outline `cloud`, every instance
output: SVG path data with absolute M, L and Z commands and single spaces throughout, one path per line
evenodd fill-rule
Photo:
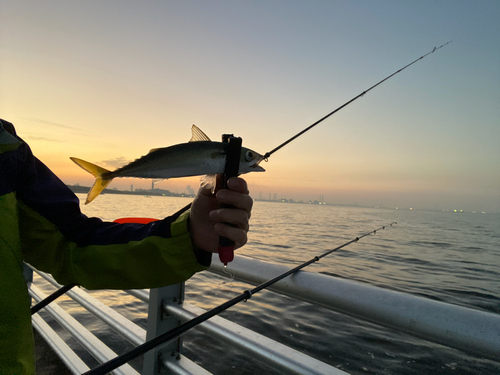
M 63 136 L 61 129 L 65 129 L 77 134 L 80 136 L 86 136 L 86 130 L 81 128 L 66 125 L 36 118 L 24 118 L 24 119 L 38 125 L 31 125 L 28 129 L 35 132 L 29 133 L 23 132 L 23 138 L 28 141 L 38 141 L 55 142 L 59 143 L 68 141 L 65 139 L 63 140 L 59 138 Z
M 60 143 L 63 141 L 57 139 L 40 136 L 34 135 L 29 133 L 25 135 L 23 134 L 22 138 L 27 141 L 39 141 L 56 142 Z
M 66 125 L 57 123 L 50 121 L 34 118 L 29 118 L 25 119 L 33 122 L 52 126 L 55 127 L 67 129 L 71 130 L 84 131 L 84 129 Z
M 100 164 L 109 167 L 113 167 L 118 168 L 128 164 L 132 161 L 123 157 L 117 157 L 117 158 L 105 160 L 101 161 Z

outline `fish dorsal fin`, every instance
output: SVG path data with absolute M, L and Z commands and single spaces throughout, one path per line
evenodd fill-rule
M 195 125 L 192 125 L 192 136 L 189 142 L 206 141 L 210 141 L 210 138 L 201 130 Z
M 207 141 L 211 141 L 209 137 L 200 129 L 195 125 L 193 123 L 192 128 L 192 136 L 189 142 Z M 154 148 L 149 151 L 149 153 L 155 152 L 156 151 L 161 149 L 163 148 Z

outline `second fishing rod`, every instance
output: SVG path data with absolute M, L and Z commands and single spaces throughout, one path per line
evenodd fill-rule
M 185 323 L 144 343 L 129 351 L 83 374 L 86 375 L 103 375 L 142 355 L 158 346 L 166 344 L 174 340 L 192 328 L 215 316 L 242 301 L 246 301 L 259 292 L 277 282 L 318 261 L 322 258 L 347 246 L 363 238 L 386 228 L 391 227 L 398 222 L 394 222 L 358 236 L 336 247 L 316 256 L 309 260 L 259 285 L 252 289 L 243 291 L 241 294 L 228 301 Z

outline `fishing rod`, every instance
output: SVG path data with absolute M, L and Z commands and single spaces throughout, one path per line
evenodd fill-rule
M 323 117 L 295 135 L 272 150 L 268 152 L 262 157 L 266 162 L 271 155 L 289 143 L 342 109 L 364 95 L 368 92 L 392 77 L 430 54 L 452 42 L 452 40 L 440 46 L 435 48 L 431 51 L 418 58 L 385 78 L 353 98 Z M 233 259 L 233 244 L 222 236 L 219 246 L 219 255 L 220 259 L 225 265 Z M 52 295 L 48 297 L 37 305 L 33 307 L 31 313 L 33 314 L 38 311 L 73 287 L 74 285 L 64 287 L 61 291 L 57 291 Z M 225 179 L 225 184 L 227 184 L 227 179 L 233 176 L 237 176 L 238 172 L 237 165 L 233 166 L 229 166 L 229 156 L 226 161 Z M 234 155 L 238 155 L 238 147 L 241 147 L 241 142 L 234 142 L 234 148 L 231 144 L 229 148 Z M 223 142 L 229 142 L 230 138 L 233 138 L 232 135 L 227 134 L 223 136 Z M 190 207 L 190 204 L 180 210 L 184 211 Z
M 452 42 L 450 41 L 438 47 L 435 46 L 433 50 L 418 58 L 413 61 L 402 68 L 391 74 L 377 83 L 345 103 L 331 112 L 309 126 L 295 135 L 272 150 L 268 152 L 263 156 L 263 160 L 267 161 L 268 157 L 306 132 L 325 120 L 334 114 L 364 95 L 376 87 L 392 77 L 415 63 L 420 60 L 424 58 L 428 55 L 443 47 Z
M 272 279 L 265 282 L 250 290 L 246 290 L 236 297 L 196 317 L 167 332 L 160 335 L 113 359 L 108 361 L 85 373 L 82 375 L 104 375 L 160 345 L 166 344 L 176 339 L 185 332 L 201 323 L 226 310 L 239 302 L 248 300 L 255 294 L 273 284 L 330 254 L 339 250 L 369 235 L 378 233 L 376 232 L 398 223 L 393 222 L 388 225 L 384 226 L 363 234 L 333 249 L 327 251 L 305 262 L 300 265 L 281 274 Z

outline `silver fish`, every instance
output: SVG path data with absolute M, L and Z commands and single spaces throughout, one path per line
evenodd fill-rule
M 227 143 L 213 142 L 197 127 L 192 125 L 192 139 L 187 143 L 183 143 L 163 148 L 152 149 L 148 154 L 114 171 L 110 171 L 84 160 L 72 157 L 70 159 L 82 168 L 93 175 L 97 179 L 88 194 L 85 204 L 89 203 L 99 195 L 115 177 L 129 177 L 163 179 L 203 175 L 212 175 L 223 173 L 225 168 Z M 258 164 L 263 160 L 263 156 L 258 153 L 242 146 L 240 158 L 239 169 L 240 174 L 251 172 L 266 171 Z

